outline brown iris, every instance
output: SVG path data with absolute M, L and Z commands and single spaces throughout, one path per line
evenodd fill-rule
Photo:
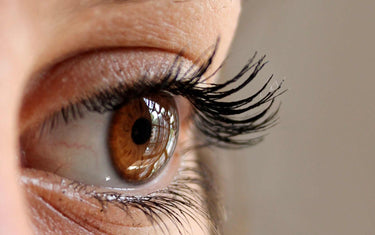
M 163 94 L 162 95 L 144 98 L 134 99 L 129 102 L 119 109 L 113 116 L 111 123 L 109 135 L 109 146 L 112 159 L 115 167 L 124 180 L 133 183 L 141 183 L 157 175 L 166 164 L 172 155 L 177 142 L 178 132 L 178 119 L 176 107 L 174 100 L 169 94 Z

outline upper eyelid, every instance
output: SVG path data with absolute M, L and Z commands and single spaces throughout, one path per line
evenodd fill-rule
M 207 138 L 202 145 L 213 144 L 219 147 L 244 147 L 256 144 L 263 139 L 263 135 L 248 137 L 245 139 L 238 139 L 239 136 L 253 135 L 266 130 L 275 125 L 278 119 L 277 116 L 280 106 L 273 110 L 275 99 L 286 91 L 280 91 L 283 81 L 278 85 L 276 81 L 276 87 L 269 87 L 273 77 L 272 75 L 257 92 L 245 98 L 230 102 L 222 100 L 234 94 L 243 89 L 254 80 L 254 79 L 267 62 L 264 62 L 265 56 L 255 62 L 256 53 L 236 76 L 226 82 L 219 84 L 208 83 L 204 88 L 202 85 L 206 80 L 205 74 L 209 69 L 212 63 L 217 47 L 216 46 L 206 60 L 203 53 L 201 65 L 195 70 L 193 66 L 182 72 L 179 60 L 181 57 L 177 56 L 173 63 L 168 70 L 167 74 L 152 86 L 145 86 L 146 92 L 158 92 L 164 89 L 176 95 L 181 95 L 186 97 L 194 107 L 195 114 L 194 121 L 199 131 Z M 111 97 L 115 96 L 115 99 L 120 99 L 118 106 L 127 95 L 126 91 L 114 89 L 110 92 L 102 94 L 99 93 L 99 103 L 88 106 L 84 106 L 89 110 L 100 112 L 107 110 L 106 103 L 109 101 L 108 105 L 111 110 L 114 106 Z M 241 118 L 236 115 L 254 110 L 256 111 Z M 235 88 L 227 89 L 228 85 L 239 82 Z M 136 91 L 137 87 L 133 92 L 139 96 L 145 94 Z M 244 81 L 240 81 L 248 72 L 249 74 Z M 211 78 L 212 74 L 207 76 Z
M 160 64 L 151 64 L 151 68 L 156 68 L 156 71 L 164 70 L 158 75 L 137 64 L 129 67 L 134 70 L 138 69 L 142 72 L 136 76 L 118 77 L 124 63 L 133 61 L 124 52 L 116 51 L 126 59 L 120 62 L 110 55 L 105 61 L 94 56 L 93 63 L 86 64 L 86 70 L 81 68 L 79 63 L 68 61 L 68 72 L 78 67 L 78 79 L 73 75 L 73 91 L 80 93 L 74 99 L 62 99 L 62 103 L 58 103 L 51 115 L 65 107 L 74 107 L 73 105 L 83 101 L 83 97 L 89 97 L 96 93 L 104 97 L 112 97 L 112 93 L 106 93 L 107 89 L 103 89 L 103 85 L 108 88 L 112 86 L 105 84 L 108 78 L 115 77 L 114 81 L 117 85 L 122 82 L 133 84 L 133 93 L 143 96 L 137 90 L 156 88 L 155 91 L 166 90 L 176 95 L 183 95 L 194 105 L 195 115 L 194 121 L 199 131 L 207 137 L 203 145 L 214 144 L 220 147 L 227 147 L 231 146 L 243 147 L 255 144 L 264 139 L 262 135 L 255 136 L 237 140 L 237 136 L 245 136 L 249 134 L 256 134 L 274 126 L 278 119 L 277 114 L 279 108 L 273 109 L 274 100 L 281 94 L 281 83 L 274 89 L 269 87 L 272 75 L 259 91 L 244 99 L 228 102 L 221 100 L 243 89 L 253 80 L 266 63 L 263 56 L 258 62 L 253 63 L 256 55 L 253 56 L 239 73 L 227 82 L 220 84 L 209 83 L 202 87 L 207 78 L 213 75 L 204 76 L 212 67 L 212 63 L 217 47 L 217 43 L 214 48 L 203 53 L 201 58 L 193 63 L 188 61 L 181 55 L 169 54 L 169 60 L 160 60 L 153 58 Z M 99 80 L 97 86 L 91 84 L 82 89 L 79 84 L 86 86 L 80 76 L 85 76 L 85 72 L 90 73 L 88 77 Z M 120 90 L 113 90 L 121 97 L 129 89 L 120 86 Z M 249 111 L 254 112 L 250 116 L 239 118 L 234 116 Z M 144 58 L 151 51 L 141 51 L 142 63 L 149 60 Z M 234 88 L 227 90 L 228 86 L 238 81 L 241 83 Z M 53 92 L 61 92 L 61 87 L 56 86 Z M 88 110 L 100 111 L 94 107 L 86 106 Z M 159 81 L 150 83 L 147 79 L 156 79 Z M 56 106 L 55 102 L 48 100 L 49 104 Z M 77 62 L 87 62 L 85 57 Z M 40 102 L 39 98 L 30 100 Z M 61 77 L 58 77 L 57 81 L 61 83 Z M 46 117 L 41 116 L 40 123 Z M 54 98 L 57 94 L 49 94 Z M 44 88 L 47 93 L 52 91 Z M 23 115 L 21 110 L 21 125 Z M 138 79 L 145 79 L 141 83 Z M 149 86 L 153 84 L 160 87 Z M 182 76 L 183 80 L 177 81 Z M 83 92 L 91 88 L 87 93 Z M 258 109 L 255 113 L 252 109 Z M 241 81 L 244 76 L 248 77 Z M 91 72 L 91 65 L 94 67 Z M 29 118 L 22 121 L 29 121 Z M 67 92 L 72 92 L 68 88 Z M 63 93 L 60 97 L 65 97 Z M 101 69 L 105 70 L 104 74 Z
M 42 32 L 49 33 L 43 44 L 36 48 L 38 57 L 33 63 L 33 72 L 38 71 L 47 66 L 58 62 L 69 57 L 88 51 L 105 48 L 132 47 L 155 48 L 177 54 L 182 48 L 186 48 L 186 58 L 193 60 L 205 49 L 215 42 L 216 38 L 220 35 L 228 42 L 231 40 L 232 34 L 228 32 L 224 34 L 222 31 L 228 28 L 233 32 L 239 13 L 239 1 L 226 1 L 227 7 L 215 12 L 210 5 L 224 5 L 219 1 L 213 1 L 208 5 L 206 0 L 186 1 L 172 4 L 172 0 L 165 0 L 139 1 L 135 4 L 110 4 L 87 6 L 81 2 L 91 2 L 78 0 L 79 1 L 57 1 L 49 6 L 51 8 L 47 18 L 52 24 L 39 24 L 47 19 L 37 18 L 38 22 L 33 22 L 36 27 L 40 27 Z M 222 58 L 228 49 L 230 43 L 225 43 L 220 53 Z M 39 10 L 40 5 L 36 4 L 33 9 Z M 38 17 L 46 17 L 45 14 Z M 44 35 L 38 35 L 39 39 Z
M 59 64 L 41 73 L 42 77 L 39 75 L 34 77 L 26 87 L 25 93 L 20 111 L 20 133 L 27 127 L 39 123 L 48 116 L 59 110 L 95 93 L 99 90 L 105 90 L 105 87 L 115 86 L 121 83 L 125 86 L 130 86 L 135 83 L 140 79 L 159 79 L 165 76 L 177 55 L 173 53 L 152 49 L 133 48 L 133 49 L 120 48 L 116 49 L 101 51 L 96 51 L 73 58 Z M 182 63 L 187 68 L 193 66 L 192 62 L 183 57 L 179 57 Z M 35 94 L 38 94 L 38 99 L 35 99 Z

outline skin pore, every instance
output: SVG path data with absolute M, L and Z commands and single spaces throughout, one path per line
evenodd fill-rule
M 0 137 L 0 205 L 0 234 L 31 234 L 33 229 L 37 233 L 57 232 L 73 234 L 94 232 L 115 234 L 140 233 L 155 233 L 148 223 L 147 218 L 135 212 L 132 218 L 112 207 L 104 214 L 97 213 L 97 207 L 90 207 L 94 202 L 84 196 L 75 194 L 70 197 L 62 194 L 58 176 L 40 171 L 19 171 L 19 132 L 31 117 L 26 110 L 34 110 L 39 96 L 34 95 L 22 101 L 26 91 L 43 87 L 44 80 L 29 82 L 41 73 L 61 62 L 86 52 L 109 48 L 123 48 L 131 56 L 138 56 L 140 49 L 151 49 L 157 53 L 177 54 L 184 50 L 183 58 L 193 62 L 208 48 L 215 44 L 219 36 L 220 42 L 212 68 L 216 68 L 223 60 L 227 52 L 235 30 L 240 10 L 240 0 L 196 0 L 192 1 L 166 0 L 10 0 L 0 2 L 0 107 L 2 111 L 0 126 L 2 133 Z M 50 107 L 59 102 L 55 100 L 38 108 L 38 113 L 43 114 Z M 96 227 L 91 230 L 84 225 L 88 221 Z M 201 232 L 200 226 L 193 226 L 192 231 Z M 34 82 L 39 84 L 32 88 L 26 87 Z M 26 201 L 22 195 L 22 189 L 26 192 Z M 21 187 L 19 183 L 20 176 L 24 179 Z M 67 214 L 74 214 L 74 221 Z M 68 91 L 60 96 L 69 96 Z M 74 81 L 67 81 L 72 86 Z M 173 234 L 173 226 L 169 225 Z M 58 90 L 56 83 L 53 87 Z

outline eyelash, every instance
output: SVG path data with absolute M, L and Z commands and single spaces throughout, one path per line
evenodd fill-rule
M 141 79 L 130 88 L 122 85 L 101 91 L 66 107 L 51 115 L 42 125 L 40 134 L 46 130 L 50 131 L 62 120 L 67 123 L 78 118 L 82 118 L 85 110 L 102 113 L 113 111 L 117 109 L 133 98 L 165 92 L 183 96 L 188 99 L 194 108 L 191 119 L 195 127 L 204 137 L 196 147 L 215 146 L 225 148 L 240 148 L 256 144 L 263 139 L 262 135 L 245 138 L 248 134 L 252 135 L 263 131 L 275 125 L 278 119 L 277 114 L 280 106 L 273 108 L 276 97 L 282 94 L 281 83 L 274 89 L 263 94 L 270 86 L 272 75 L 257 92 L 244 99 L 228 102 L 223 100 L 244 89 L 258 74 L 265 65 L 264 56 L 254 63 L 256 52 L 254 55 L 236 76 L 224 83 L 218 84 L 205 82 L 220 70 L 221 66 L 209 76 L 204 76 L 212 64 L 216 51 L 216 47 L 207 55 L 203 55 L 193 64 L 198 64 L 198 67 L 191 66 L 186 72 L 182 72 L 183 61 L 181 53 L 177 55 L 174 62 L 165 76 L 156 83 Z M 163 231 L 168 228 L 158 212 L 171 220 L 181 234 L 186 228 L 180 228 L 183 224 L 179 215 L 196 220 L 194 213 L 198 213 L 205 219 L 211 221 L 213 216 L 200 206 L 207 201 L 206 195 L 202 195 L 188 185 L 195 184 L 204 188 L 205 192 L 216 191 L 206 174 L 210 174 L 208 168 L 200 160 L 196 160 L 196 167 L 181 167 L 178 174 L 170 185 L 166 188 L 143 197 L 129 196 L 124 196 L 117 192 L 100 193 L 87 191 L 84 184 L 75 181 L 71 186 L 75 189 L 93 197 L 101 203 L 103 211 L 108 203 L 123 209 L 125 213 L 130 207 L 139 209 L 146 215 L 149 220 Z M 216 227 L 219 223 L 214 221 L 207 228 L 215 233 L 220 229 Z M 256 110 L 256 114 L 240 118 L 241 114 Z M 187 172 L 193 172 L 196 177 L 186 176 Z M 220 220 L 219 212 L 215 214 L 215 219 Z M 233 88 L 228 88 L 237 82 L 241 83 Z M 200 226 L 205 223 L 194 221 Z M 204 167 L 204 171 L 197 169 Z M 248 74 L 247 78 L 243 79 Z
M 163 234 L 170 233 L 169 228 L 163 219 L 166 218 L 170 220 L 181 234 L 189 233 L 188 228 L 184 227 L 183 223 L 192 219 L 203 230 L 211 231 L 215 234 L 218 234 L 220 230 L 217 226 L 221 225 L 217 221 L 221 220 L 219 211 L 214 215 L 207 213 L 201 205 L 207 201 L 208 197 L 206 193 L 203 194 L 197 190 L 193 188 L 193 184 L 199 187 L 203 187 L 205 192 L 209 191 L 216 194 L 216 190 L 212 181 L 212 173 L 206 163 L 198 159 L 189 161 L 194 164 L 194 167 L 183 166 L 178 170 L 178 174 L 167 188 L 159 190 L 146 196 L 124 196 L 116 192 L 97 192 L 87 190 L 86 185 L 79 182 L 75 182 L 68 185 L 76 191 L 95 198 L 102 205 L 102 211 L 105 211 L 106 206 L 110 204 L 119 208 L 128 213 L 128 208 L 135 208 L 143 212 L 151 223 L 159 228 Z M 203 229 L 204 222 L 198 218 L 197 214 L 205 220 L 211 223 Z M 193 173 L 193 177 L 188 173 Z M 185 163 L 188 162 L 184 158 Z
M 224 83 L 219 84 L 211 83 L 205 83 L 205 81 L 212 77 L 221 67 L 211 75 L 205 78 L 204 75 L 211 65 L 215 55 L 216 47 L 205 62 L 201 57 L 195 64 L 202 62 L 195 71 L 193 66 L 184 73 L 181 72 L 182 63 L 181 54 L 177 56 L 168 73 L 156 83 L 147 81 L 147 79 L 140 79 L 142 82 L 135 84 L 130 88 L 126 88 L 122 85 L 101 91 L 93 95 L 61 109 L 59 112 L 55 113 L 42 124 L 41 131 L 52 130 L 58 123 L 60 119 L 67 123 L 78 118 L 83 118 L 84 110 L 102 113 L 116 110 L 131 99 L 148 95 L 157 94 L 164 91 L 187 98 L 194 107 L 194 112 L 191 119 L 194 119 L 194 125 L 197 129 L 205 138 L 206 142 L 194 147 L 203 147 L 213 145 L 219 147 L 228 148 L 247 147 L 256 144 L 262 140 L 263 136 L 251 137 L 244 139 L 235 138 L 251 134 L 262 132 L 275 125 L 277 121 L 277 114 L 280 106 L 272 110 L 275 99 L 285 91 L 279 92 L 282 85 L 282 81 L 275 89 L 271 89 L 262 97 L 263 93 L 269 86 L 273 77 L 271 76 L 261 88 L 252 95 L 244 99 L 229 102 L 221 101 L 240 91 L 248 85 L 257 75 L 267 62 L 264 62 L 265 56 L 254 63 L 256 52 L 254 55 L 236 76 Z M 253 70 L 244 81 L 237 86 L 231 89 L 223 90 L 244 77 L 252 68 Z M 259 110 L 256 114 L 238 119 L 232 117 L 257 109 Z

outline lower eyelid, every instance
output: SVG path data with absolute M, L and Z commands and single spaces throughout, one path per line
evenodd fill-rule
M 198 165 L 190 163 L 195 162 L 195 154 L 188 154 L 188 159 L 184 163 L 186 169 L 172 182 L 174 186 L 159 190 L 160 192 L 153 193 L 145 198 L 144 204 L 136 201 L 144 199 L 137 197 L 131 197 L 123 201 L 126 203 L 118 203 L 100 198 L 100 194 L 93 193 L 92 187 L 82 185 L 60 177 L 52 173 L 31 169 L 23 169 L 21 179 L 27 193 L 28 201 L 36 203 L 31 203 L 33 218 L 41 217 L 40 213 L 52 214 L 49 216 L 55 216 L 60 215 L 74 222 L 73 226 L 93 232 L 104 232 L 112 234 L 133 233 L 135 228 L 142 229 L 142 234 L 145 230 L 164 229 L 158 220 L 152 222 L 155 218 L 151 219 L 152 215 L 144 214 L 149 210 L 143 206 L 154 200 L 156 204 L 151 204 L 153 209 L 168 225 L 173 230 L 186 229 L 190 226 L 196 227 L 202 226 L 208 219 L 204 205 L 206 200 L 204 191 L 201 184 L 202 180 L 211 181 L 208 178 L 202 179 L 200 174 L 195 174 L 200 171 Z M 184 196 L 186 201 L 182 204 L 178 201 L 182 199 L 176 194 L 168 194 L 168 190 L 175 191 Z M 190 218 L 181 225 L 173 219 L 176 216 L 183 221 L 182 214 L 183 211 L 185 219 Z M 180 212 L 174 215 L 165 214 L 175 210 Z M 187 215 L 193 215 L 197 221 L 195 221 Z M 168 212 L 162 210 L 169 206 Z M 111 198 L 109 192 L 107 199 Z M 38 224 L 41 221 L 33 221 Z M 159 204 L 164 206 L 158 208 Z M 172 202 L 177 199 L 176 203 Z
M 102 232 L 106 227 L 110 227 L 111 230 L 116 229 L 119 233 L 129 232 L 129 228 L 140 227 L 148 227 L 152 225 L 145 216 L 145 215 L 135 209 L 126 211 L 132 215 L 124 217 L 124 211 L 117 207 L 109 206 L 104 209 L 98 200 L 87 195 L 80 193 L 77 189 L 59 183 L 60 178 L 50 173 L 27 169 L 23 173 L 22 180 L 27 191 L 27 198 L 31 206 L 32 219 L 42 218 L 45 220 L 48 216 L 52 221 L 61 216 L 74 223 L 69 223 L 62 231 L 66 231 L 65 229 L 73 228 L 74 230 L 79 229 L 83 229 L 90 232 Z M 39 226 L 43 226 L 40 221 L 36 219 L 35 223 Z M 51 226 L 47 224 L 46 227 Z

